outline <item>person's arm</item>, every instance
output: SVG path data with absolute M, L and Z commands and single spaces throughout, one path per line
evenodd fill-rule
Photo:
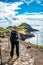
M 20 33 L 18 33 L 18 38 L 21 39 Z

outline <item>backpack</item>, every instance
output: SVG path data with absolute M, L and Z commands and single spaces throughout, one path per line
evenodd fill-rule
M 18 40 L 18 32 L 14 30 L 12 31 L 11 32 L 10 37 L 10 41 L 12 41 L 13 42 Z

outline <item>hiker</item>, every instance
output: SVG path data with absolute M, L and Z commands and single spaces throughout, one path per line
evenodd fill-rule
M 15 26 L 14 25 L 14 30 L 11 31 L 10 38 L 11 46 L 11 50 L 10 54 L 11 58 L 13 57 L 14 53 L 14 46 L 16 46 L 16 54 L 18 58 L 19 56 L 19 43 L 20 35 L 17 31 L 17 27 Z

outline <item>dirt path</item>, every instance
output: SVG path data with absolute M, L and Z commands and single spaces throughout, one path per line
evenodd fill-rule
M 20 53 L 20 57 L 18 59 L 17 58 L 15 58 L 16 57 L 16 54 L 14 56 L 13 59 L 12 58 L 10 62 L 8 62 L 9 60 L 8 60 L 10 56 L 10 53 L 9 53 L 8 42 L 7 42 L 6 43 L 4 42 L 4 43 L 2 43 L 2 47 L 3 47 L 3 45 L 4 45 L 5 49 L 4 48 L 2 49 L 2 56 L 3 57 L 2 60 L 3 60 L 3 62 L 6 62 L 6 64 L 3 64 L 3 65 L 34 65 L 34 64 L 32 64 L 31 63 L 29 64 L 31 58 L 30 58 L 31 56 L 29 55 L 29 53 L 27 53 L 27 50 L 24 44 L 20 42 L 19 44 L 19 53 Z M 34 60 L 32 59 L 33 63 L 34 63 Z M 4 44 L 6 44 L 4 45 Z M 6 45 L 6 46 L 5 45 Z
M 31 57 L 27 52 L 27 50 L 25 46 L 23 45 L 25 44 L 20 43 L 19 45 L 20 53 L 19 51 L 20 55 L 20 56 L 17 60 L 16 58 L 16 62 L 15 59 L 12 64 L 13 65 L 35 65 L 33 64 L 34 62 L 33 58 L 32 59 L 30 57 Z M 29 64 L 30 60 L 31 59 L 31 61 L 33 61 L 33 63 L 31 64 Z M 10 65 L 11 65 L 11 64 L 10 63 Z
M 20 49 L 20 55 L 19 59 L 15 62 L 14 61 L 13 65 L 29 65 L 29 61 L 30 55 L 27 53 L 25 52 L 27 51 L 24 45 L 20 43 L 19 45 Z

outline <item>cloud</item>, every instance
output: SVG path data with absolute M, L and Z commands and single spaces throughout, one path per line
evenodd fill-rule
M 43 15 L 42 14 L 36 14 L 36 13 L 35 14 L 34 13 L 30 15 L 23 14 L 19 15 L 16 18 L 18 18 L 18 20 L 20 23 L 27 23 L 31 25 L 43 25 Z M 33 14 L 34 14 L 34 15 Z
M 3 17 L 11 14 L 12 15 L 16 15 L 14 14 L 19 13 L 17 12 L 15 13 L 14 11 L 18 9 L 22 9 L 18 7 L 20 5 L 24 3 L 22 2 L 16 2 L 11 4 L 7 3 L 0 2 L 0 13 L 4 16 L 0 16 L 1 17 Z
M 37 3 L 40 4 L 41 4 L 41 1 L 40 0 L 36 0 Z
M 24 1 L 25 3 L 29 3 L 28 4 L 34 1 L 35 0 L 21 0 Z
M 5 3 L 0 1 L 0 19 L 2 19 L 2 20 L 0 20 L 0 23 L 2 22 L 2 23 L 7 23 L 10 22 L 12 24 L 13 19 L 11 18 L 16 17 L 16 14 L 19 12 L 16 12 L 15 10 L 22 9 L 18 6 L 24 3 L 23 2 L 15 2 L 15 3 Z M 0 24 L 1 27 L 2 24 Z M 5 22 L 3 22 L 4 20 Z M 3 20 L 3 19 L 5 19 Z M 5 20 L 6 20 L 6 21 Z
M 43 1 L 41 0 L 36 0 L 37 3 L 43 6 Z
M 5 28 L 11 24 L 8 22 L 7 23 L 5 19 L 4 19 L 0 21 L 0 27 L 4 27 Z
M 28 4 L 32 3 L 34 0 L 20 0 Z
M 40 24 L 42 20 L 43 21 L 43 12 L 40 12 L 38 13 L 36 12 L 36 13 L 28 13 L 28 12 L 25 12 L 24 14 L 20 14 L 16 16 L 16 14 L 18 14 L 18 11 L 16 12 L 15 10 L 22 9 L 19 6 L 25 2 L 15 2 L 15 3 L 3 3 L 3 2 L 0 2 L 0 26 L 3 26 L 6 27 L 10 25 L 12 26 L 12 25 L 18 25 L 24 22 L 24 23 L 26 22 L 26 23 L 34 25 L 33 24 Z M 32 3 L 34 0 L 29 0 L 29 3 L 28 0 L 24 0 L 26 2 L 27 1 L 27 4 L 29 4 Z M 39 0 L 37 1 L 38 3 L 41 4 L 39 3 Z M 40 20 L 40 23 L 39 23 Z M 22 0 L 23 1 L 23 0 Z M 35 0 L 36 1 L 36 0 Z
M 33 2 L 37 3 L 38 4 L 43 5 L 42 3 L 43 1 L 41 0 L 20 0 L 23 2 L 27 4 L 28 5 L 32 3 Z
M 38 12 L 34 13 L 30 13 L 26 12 L 23 14 L 21 14 L 16 17 L 20 18 L 24 17 L 22 18 L 29 18 L 27 17 L 32 18 L 43 18 L 43 12 L 36 13 Z M 31 15 L 30 16 L 30 14 L 31 14 Z
M 43 16 L 43 12 L 38 12 L 32 13 L 34 12 L 31 13 L 27 12 L 26 11 L 24 15 L 38 15 L 42 14 Z

